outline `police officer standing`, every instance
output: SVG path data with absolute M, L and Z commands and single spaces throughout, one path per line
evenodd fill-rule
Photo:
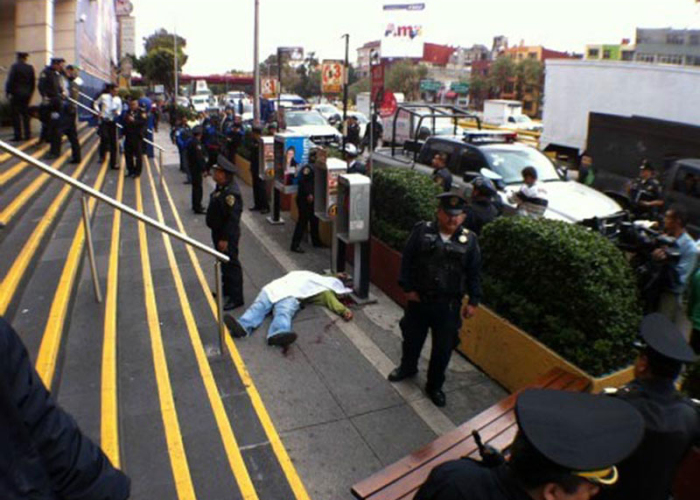
M 222 263 L 222 274 L 224 301 L 223 310 L 232 310 L 244 304 L 243 291 L 243 278 L 242 269 L 239 259 L 240 220 L 243 207 L 242 199 L 239 187 L 234 178 L 235 168 L 223 155 L 219 155 L 213 169 L 213 178 L 216 184 L 216 190 L 211 194 L 206 219 L 207 226 L 211 229 L 214 246 L 219 251 L 227 255 L 231 260 L 227 263 Z
M 291 247 L 291 252 L 304 253 L 300 246 L 301 242 L 308 227 L 310 226 L 311 238 L 314 247 L 321 247 L 322 243 L 319 236 L 319 222 L 314 212 L 314 164 L 316 160 L 318 152 L 318 148 L 314 148 L 309 153 L 309 162 L 301 168 L 299 172 L 299 176 L 298 189 L 296 197 L 296 202 L 298 210 L 298 218 L 293 235 Z
M 127 171 L 126 177 L 140 177 L 142 171 L 143 157 L 143 142 L 147 120 L 147 114 L 145 110 L 140 107 L 137 99 L 132 98 L 129 102 L 129 108 L 124 117 L 124 133 L 125 137 L 124 148 L 125 160 Z
M 356 146 L 350 142 L 345 145 L 344 152 L 345 160 L 348 166 L 347 171 L 348 174 L 353 173 L 357 173 L 363 175 L 367 175 L 367 170 L 366 165 L 362 162 L 358 160 L 358 151 Z
M 58 132 L 54 135 L 51 149 L 60 155 L 61 147 L 61 140 L 64 134 L 68 139 L 71 146 L 72 158 L 71 163 L 77 164 L 81 162 L 81 149 L 77 131 L 77 105 L 67 99 L 62 104 L 62 110 L 60 115 Z M 72 100 L 77 101 L 79 97 L 79 87 L 76 81 L 78 74 L 78 70 L 73 64 L 66 67 L 65 73 L 68 83 L 68 95 Z
M 472 190 L 470 203 L 466 211 L 465 227 L 479 236 L 484 226 L 498 217 L 500 213 L 499 209 L 493 201 L 493 197 L 497 194 L 496 188 L 491 180 L 485 177 L 479 176 L 472 183 L 473 188 Z
M 22 141 L 22 125 L 24 129 L 24 139 L 28 140 L 31 136 L 29 113 L 28 107 L 36 85 L 34 69 L 31 65 L 27 63 L 28 53 L 24 52 L 17 52 L 17 60 L 11 67 L 6 83 L 5 90 L 10 103 L 11 112 L 14 131 L 14 141 Z
M 265 181 L 261 179 L 259 175 L 260 171 L 260 148 L 262 129 L 259 125 L 254 125 L 252 129 L 252 143 L 250 148 L 251 154 L 251 172 L 253 187 L 254 206 L 249 209 L 252 211 L 258 211 L 262 214 L 269 213 L 269 205 L 266 190 Z
M 693 445 L 700 444 L 700 407 L 677 391 L 674 384 L 675 379 L 679 376 L 684 363 L 693 363 L 697 358 L 681 333 L 671 321 L 658 312 L 644 317 L 639 331 L 644 343 L 635 364 L 635 380 L 620 390 L 606 391 L 635 407 L 643 416 L 645 423 L 645 435 L 639 448 L 626 460 L 619 465 L 620 479 L 616 486 L 601 494 L 600 498 L 608 500 L 638 499 L 653 500 L 666 500 L 671 497 L 671 486 L 677 470 L 683 458 Z
M 450 192 L 453 180 L 451 172 L 447 168 L 448 157 L 446 153 L 442 152 L 438 152 L 434 156 L 431 162 L 431 166 L 435 169 L 432 176 L 433 181 L 441 187 L 444 192 Z
M 643 434 L 643 421 L 638 412 L 628 404 L 601 395 L 542 389 L 528 389 L 519 395 L 515 405 L 518 433 L 510 448 L 510 458 L 507 463 L 495 450 L 485 453 L 485 448 L 480 447 L 483 459 L 479 461 L 469 458 L 449 461 L 436 467 L 416 494 L 415 500 L 589 500 L 624 476 L 618 473 L 616 465 L 629 456 L 639 444 Z M 624 497 L 630 500 L 645 500 L 649 497 L 643 495 L 638 497 Z
M 361 139 L 360 137 L 361 133 L 361 129 L 356 116 L 350 115 L 348 118 L 347 126 L 347 130 L 346 143 L 352 144 L 357 148 L 359 148 Z
M 432 333 L 432 349 L 427 376 L 426 393 L 435 405 L 441 407 L 446 404 L 446 397 L 442 389 L 445 378 L 445 372 L 453 350 L 458 342 L 458 334 L 462 320 L 473 316 L 481 298 L 481 258 L 477 236 L 461 226 L 465 218 L 466 201 L 461 196 L 449 193 L 438 194 L 439 204 L 436 221 L 418 223 L 411 232 L 403 252 L 399 283 L 405 292 L 408 304 L 400 325 L 403 337 L 401 365 L 390 373 L 388 379 L 393 382 L 399 381 L 415 375 L 420 354 L 429 329 Z M 462 310 L 463 297 L 468 293 L 469 304 Z
M 663 207 L 662 186 L 655 176 L 655 169 L 649 161 L 643 160 L 640 169 L 640 175 L 632 184 L 627 191 L 631 202 L 634 215 L 637 219 L 645 219 L 654 220 L 658 219 L 660 212 Z
M 61 58 L 52 58 L 49 66 L 46 66 L 40 75 L 38 86 L 39 91 L 42 96 L 41 113 L 44 126 L 42 139 L 51 145 L 51 149 L 47 158 L 57 158 L 61 152 L 55 149 L 56 141 L 55 137 L 59 134 L 60 114 L 64 92 L 62 83 L 63 65 L 65 60 Z
M 110 168 L 114 169 L 118 169 L 117 160 L 119 146 L 117 135 L 117 120 L 122 112 L 122 104 L 121 99 L 118 95 L 118 89 L 115 84 L 111 83 L 106 85 L 105 92 L 96 100 L 95 105 L 99 112 L 101 134 L 100 141 L 100 156 L 103 157 L 108 151 L 110 156 Z
M 206 166 L 206 162 L 202 142 L 202 130 L 201 126 L 195 126 L 192 130 L 192 137 L 187 147 L 187 165 L 189 170 L 192 189 L 191 193 L 192 209 L 196 214 L 203 214 L 207 212 L 202 206 L 203 187 L 202 189 L 203 180 L 203 176 Z

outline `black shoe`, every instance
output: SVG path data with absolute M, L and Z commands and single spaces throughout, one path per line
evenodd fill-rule
M 192 184 L 190 183 L 192 182 L 187 180 L 183 182 L 183 184 L 188 185 Z
M 222 308 L 226 311 L 232 310 L 242 306 L 244 305 L 244 302 L 240 301 L 237 302 L 232 299 L 226 299 Z
M 224 322 L 228 328 L 229 331 L 234 338 L 243 338 L 249 335 L 246 329 L 242 326 L 238 320 L 231 315 L 227 314 L 224 317 Z
M 259 210 L 260 214 L 264 215 L 269 213 L 270 211 L 270 209 L 264 208 L 266 209 L 261 209 Z
M 268 338 L 268 345 L 273 346 L 278 346 L 285 347 L 293 343 L 297 338 L 297 334 L 293 332 L 282 332 Z
M 10 141 L 14 143 L 22 142 L 22 139 L 20 138 L 14 138 Z
M 206 214 L 206 210 L 204 208 L 200 207 L 193 209 L 193 212 L 196 214 Z
M 304 254 L 305 252 L 303 249 L 297 246 L 298 247 L 293 247 L 292 246 L 291 251 L 295 253 Z
M 446 404 L 446 397 L 444 392 L 440 389 L 430 389 L 426 387 L 426 393 L 435 406 L 440 407 L 444 407 Z
M 316 248 L 324 248 L 324 244 L 320 242 L 316 243 L 313 243 L 313 247 Z
M 81 163 L 81 159 L 73 159 L 69 162 L 72 164 L 79 164 Z
M 401 367 L 397 367 L 387 377 L 390 382 L 397 382 L 414 376 L 417 374 L 417 370 L 411 371 L 404 371 Z
M 253 212 L 257 211 L 259 211 L 262 210 L 258 207 L 254 207 L 256 206 L 249 208 L 249 211 Z
M 58 158 L 60 156 L 50 153 L 43 158 L 46 160 L 54 160 Z

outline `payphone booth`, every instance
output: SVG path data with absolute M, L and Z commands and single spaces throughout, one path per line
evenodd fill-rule
M 331 259 L 331 272 L 335 273 L 344 268 L 341 263 L 340 269 L 338 263 L 338 241 L 336 235 L 336 227 L 335 220 L 338 209 L 338 182 L 339 176 L 347 171 L 347 163 L 339 159 L 326 157 L 326 152 L 322 150 L 317 157 L 317 161 L 314 165 L 314 214 L 322 221 L 331 222 L 332 228 Z
M 261 167 L 259 171 L 259 178 L 266 182 L 271 182 L 274 178 L 274 137 L 268 136 L 264 136 L 261 138 L 262 146 L 259 150 L 260 157 L 259 158 L 259 164 Z
M 298 179 L 297 172 L 300 167 L 308 162 L 308 155 L 311 143 L 308 137 L 286 132 L 275 134 L 273 148 L 273 171 L 267 175 L 272 175 L 274 182 L 273 207 L 272 214 L 267 221 L 272 224 L 283 224 L 284 222 L 280 217 L 281 194 L 295 194 L 297 190 Z
M 353 278 L 354 298 L 357 303 L 367 303 L 373 301 L 369 296 L 369 257 L 371 180 L 367 176 L 353 173 L 340 175 L 338 179 L 337 214 L 335 222 L 337 238 L 347 245 L 354 245 Z

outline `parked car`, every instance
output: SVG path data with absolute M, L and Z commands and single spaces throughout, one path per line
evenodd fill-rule
M 312 109 L 318 112 L 330 123 L 328 124 L 334 125 L 342 119 L 342 111 L 336 107 L 330 104 L 318 104 L 313 106 L 312 105 Z
M 190 105 L 197 113 L 206 111 L 209 107 L 210 98 L 209 95 L 203 94 L 201 95 L 195 95 L 190 98 Z
M 312 142 L 321 145 L 339 144 L 342 140 L 342 134 L 328 123 L 318 111 L 286 111 L 285 116 L 287 130 L 300 135 L 308 136 Z
M 509 116 L 503 125 L 502 124 L 503 128 L 536 132 L 543 132 L 543 127 L 541 122 L 536 122 L 526 115 L 522 115 Z
M 279 103 L 280 107 L 287 109 L 308 109 L 308 104 L 306 100 L 299 96 L 294 94 L 281 94 L 279 99 Z M 276 106 L 278 100 L 274 99 L 275 104 Z
M 566 181 L 565 172 L 557 171 L 550 159 L 535 148 L 515 142 L 518 134 L 498 131 L 472 130 L 461 135 L 445 136 L 431 136 L 425 141 L 408 141 L 403 148 L 395 148 L 392 155 L 392 148 L 380 148 L 372 154 L 374 167 L 395 167 L 412 168 L 426 175 L 432 175 L 434 170 L 430 165 L 435 154 L 439 152 L 448 154 L 448 168 L 453 176 L 453 190 L 460 193 L 470 189 L 470 182 L 481 174 L 494 180 L 499 190 L 498 194 L 506 214 L 515 213 L 516 207 L 507 199 L 522 186 L 521 170 L 527 166 L 536 168 L 539 180 L 546 188 L 549 203 L 544 217 L 575 223 L 596 217 L 600 220 L 617 220 L 625 214 L 616 201 L 602 193 L 580 183 Z

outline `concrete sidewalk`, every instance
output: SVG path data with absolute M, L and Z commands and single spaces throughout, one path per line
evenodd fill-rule
M 349 324 L 322 308 L 311 306 L 300 311 L 293 324 L 299 338 L 284 355 L 280 349 L 266 346 L 265 339 L 269 318 L 252 337 L 236 340 L 236 344 L 297 470 L 312 499 L 350 499 L 350 485 L 408 454 L 503 398 L 507 393 L 457 353 L 452 357 L 445 387 L 448 403 L 444 409 L 437 409 L 423 394 L 429 344 L 424 349 L 420 364 L 420 375 L 414 380 L 391 385 L 385 378 L 400 360 L 401 341 L 398 323 L 403 310 L 374 286 L 371 291 L 379 302 L 355 310 L 355 319 Z M 289 251 L 294 222 L 284 213 L 285 225 L 271 226 L 261 214 L 247 211 L 252 204 L 252 190 L 241 182 L 245 206 L 240 247 L 243 268 L 246 305 L 250 304 L 264 285 L 294 269 L 303 269 L 320 272 L 329 266 L 330 250 L 304 246 L 306 254 L 294 254 Z M 176 149 L 170 142 L 166 124 L 157 136 L 157 142 L 166 147 L 165 175 L 189 235 L 207 243 L 212 239 L 202 217 L 190 211 L 190 186 L 184 185 Z M 205 205 L 213 185 L 208 179 L 205 183 Z M 234 312 L 242 315 L 243 308 Z

